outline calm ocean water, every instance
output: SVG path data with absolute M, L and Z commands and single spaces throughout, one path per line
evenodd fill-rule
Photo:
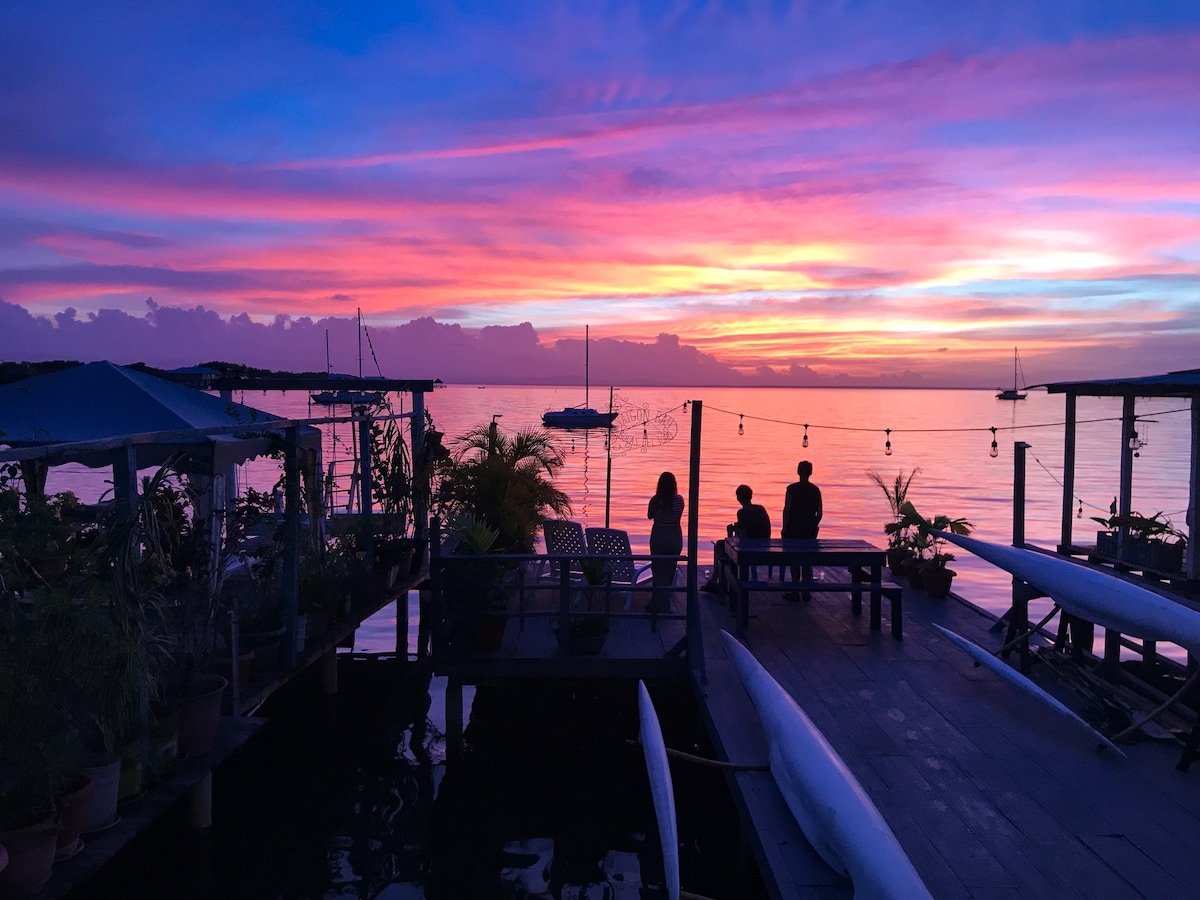
M 874 469 L 888 478 L 919 467 L 909 497 L 923 514 L 968 518 L 978 538 L 1005 543 L 1012 541 L 1013 441 L 1028 443 L 1026 539 L 1047 549 L 1057 545 L 1060 527 L 1064 397 L 1035 391 L 1018 403 L 997 400 L 991 391 L 842 389 L 634 388 L 614 392 L 615 407 L 621 409 L 612 438 L 611 479 L 603 432 L 559 433 L 558 442 L 566 462 L 557 479 L 573 502 L 573 517 L 587 524 L 626 528 L 636 552 L 648 552 L 649 523 L 644 512 L 660 471 L 673 470 L 686 497 L 692 411 L 683 409 L 684 400 L 703 400 L 700 459 L 699 540 L 701 566 L 711 564 L 711 546 L 736 514 L 735 486 L 747 482 L 779 528 L 784 491 L 801 459 L 810 459 L 826 505 L 821 536 L 867 539 L 883 546 L 882 526 L 889 514 L 886 499 L 866 473 Z M 1186 513 L 1189 418 L 1185 403 L 1171 400 L 1139 401 L 1139 433 L 1146 442 L 1135 462 L 1133 508 L 1147 514 L 1162 510 L 1181 528 Z M 507 433 L 539 426 L 542 412 L 582 402 L 583 388 L 449 386 L 425 396 L 427 406 L 452 447 L 454 438 L 499 416 L 498 426 Z M 1105 514 L 1119 487 L 1120 400 L 1082 398 L 1078 405 L 1076 492 L 1076 542 L 1090 543 L 1097 527 L 1088 517 Z M 980 606 L 1000 613 L 1009 605 L 1010 577 L 963 552 L 955 562 L 955 591 Z M 294 392 L 251 395 L 234 398 L 282 416 L 324 416 L 328 410 L 310 405 L 306 395 Z M 106 473 L 64 466 L 53 473 L 48 489 L 72 488 L 87 499 L 107 489 Z M 360 649 L 394 649 L 394 626 L 382 618 L 363 631 Z M 352 430 L 345 424 L 326 427 L 326 458 L 348 458 Z M 278 463 L 268 460 L 248 463 L 244 475 L 247 482 L 264 489 L 279 479 Z M 596 408 L 607 408 L 609 389 L 593 387 L 588 400 Z M 999 456 L 988 455 L 994 426 Z M 376 625 L 386 646 L 374 647 Z M 893 454 L 883 453 L 889 428 Z

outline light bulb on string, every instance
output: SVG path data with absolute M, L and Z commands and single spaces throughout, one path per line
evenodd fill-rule
M 689 400 L 685 400 L 684 402 L 683 400 L 682 408 L 683 412 L 687 412 L 690 401 Z
M 992 438 L 989 455 L 993 458 L 998 457 L 998 446 L 996 438 L 997 427 L 990 427 Z
M 884 452 L 886 456 L 892 456 L 892 445 L 890 439 L 890 428 L 885 430 L 885 443 Z
M 738 431 L 739 436 L 744 435 L 743 414 L 739 414 L 739 418 Z
M 807 432 L 808 428 L 808 424 L 804 424 L 804 433 L 802 441 L 802 446 L 806 449 L 809 445 L 809 440 Z
M 1129 448 L 1136 451 L 1142 447 L 1142 443 L 1139 439 L 1138 433 L 1136 430 L 1131 433 L 1128 443 Z
M 1079 500 L 1079 505 L 1077 511 L 1077 518 L 1082 518 L 1083 510 L 1082 500 Z

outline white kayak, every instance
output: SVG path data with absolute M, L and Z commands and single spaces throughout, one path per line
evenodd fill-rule
M 1055 555 L 987 542 L 946 532 L 936 532 L 938 536 L 955 544 L 1037 588 L 1052 599 L 1068 613 L 1095 623 L 1107 629 L 1147 640 L 1172 642 L 1200 656 L 1200 613 L 1148 589 L 1099 569 Z
M 833 869 L 851 879 L 856 900 L 914 900 L 932 897 L 884 819 L 840 756 L 795 701 L 740 642 L 723 630 L 720 635 L 762 722 L 768 743 L 770 769 L 788 806 L 812 846 Z
M 669 764 L 660 724 L 653 703 L 643 682 L 639 681 L 639 702 L 640 740 L 646 762 L 662 848 L 667 893 L 669 900 L 680 900 L 680 884 L 677 824 Z
M 1032 681 L 981 647 L 955 632 L 933 623 L 934 627 L 953 643 L 979 663 L 1006 681 L 1022 690 L 1056 712 L 1084 728 L 1102 745 L 1111 749 L 1122 757 L 1127 756 L 1124 752 L 1082 718 Z

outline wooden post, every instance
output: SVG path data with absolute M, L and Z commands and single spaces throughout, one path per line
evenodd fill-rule
M 1118 510 L 1119 515 L 1128 516 L 1131 511 L 1133 460 L 1133 450 L 1130 445 L 1136 430 L 1135 398 L 1131 395 L 1123 397 L 1120 458 L 1120 472 Z M 1118 531 L 1117 541 L 1118 559 L 1124 559 L 1127 553 L 1128 529 L 1122 526 Z
M 1200 396 L 1193 396 L 1191 400 L 1191 454 L 1189 472 L 1189 499 L 1186 518 L 1188 541 L 1185 553 L 1184 569 L 1189 579 L 1197 579 L 1200 575 L 1200 538 L 1200 529 L 1197 529 L 1197 518 L 1200 514 Z
M 445 699 L 446 727 L 446 747 L 448 759 L 456 761 L 461 758 L 463 747 L 463 693 L 461 681 L 453 677 L 448 680 Z
M 116 501 L 128 503 L 130 508 L 135 504 L 138 494 L 136 451 L 133 443 L 127 443 L 116 449 L 113 454 L 113 496 Z
M 688 542 L 686 611 L 687 650 L 690 668 L 700 674 L 700 684 L 707 684 L 700 628 L 700 618 L 697 577 L 701 446 L 703 402 L 694 399 L 691 403 L 691 426 L 689 464 Z
M 358 548 L 363 553 L 364 564 L 369 573 L 374 564 L 373 491 L 371 440 L 371 417 L 364 412 L 358 423 L 359 440 L 360 496 L 360 532 Z
M 1074 492 L 1077 413 L 1077 395 L 1069 391 L 1066 396 L 1064 444 L 1062 512 L 1059 552 L 1070 555 L 1073 543 Z
M 414 480 L 413 491 L 413 520 L 414 536 L 418 541 L 428 537 L 429 527 L 426 493 L 428 489 L 427 473 L 419 475 L 417 471 L 417 461 L 423 457 L 425 438 L 425 417 L 424 394 L 419 391 L 414 391 L 412 397 L 412 411 L 410 422 L 412 474 Z M 422 483 L 417 483 L 417 477 L 421 477 Z
M 212 787 L 213 783 L 212 772 L 205 773 L 204 777 L 192 787 L 189 794 L 190 823 L 192 828 L 196 830 L 209 829 L 213 825 L 212 808 Z
M 326 652 L 320 659 L 320 679 L 322 694 L 327 697 L 336 695 L 338 691 L 337 648 L 335 647 Z
M 296 633 L 298 624 L 299 548 L 299 528 L 300 506 L 298 457 L 298 430 L 296 426 L 285 428 L 284 451 L 284 534 L 282 583 L 285 629 L 285 641 L 282 651 L 282 661 L 287 668 L 294 666 L 296 661 Z
M 1025 635 L 1017 642 L 1018 668 L 1023 674 L 1029 671 L 1029 642 L 1027 633 L 1029 628 L 1028 600 L 1030 591 L 1024 582 L 1014 577 L 1012 581 L 1012 603 L 1009 626 L 1009 640 L 1014 636 L 1014 629 Z M 1016 547 L 1023 547 L 1025 543 L 1026 452 L 1030 445 L 1021 441 L 1015 441 L 1014 447 L 1012 545 Z

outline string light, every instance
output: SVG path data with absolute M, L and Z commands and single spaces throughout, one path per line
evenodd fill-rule
M 891 428 L 885 429 L 885 444 L 884 451 L 885 455 L 890 456 L 892 455 L 892 445 L 890 439 Z
M 1138 433 L 1135 429 L 1131 434 L 1128 443 L 1129 448 L 1136 451 L 1143 446 L 1143 442 L 1139 440 Z
M 804 433 L 802 441 L 802 445 L 805 449 L 809 446 L 808 429 L 808 424 L 804 424 Z
M 992 439 L 990 449 L 990 456 L 995 459 L 998 455 L 998 446 L 996 438 L 997 427 L 991 427 L 990 430 L 992 435 Z
M 686 413 L 690 404 L 690 400 L 685 400 L 682 405 L 682 411 Z
M 739 414 L 739 418 L 738 431 L 739 436 L 744 435 L 744 425 L 742 420 L 743 418 L 742 414 Z
M 1077 498 L 1079 505 L 1076 516 L 1078 519 L 1082 519 L 1083 509 L 1083 502 L 1081 498 Z

